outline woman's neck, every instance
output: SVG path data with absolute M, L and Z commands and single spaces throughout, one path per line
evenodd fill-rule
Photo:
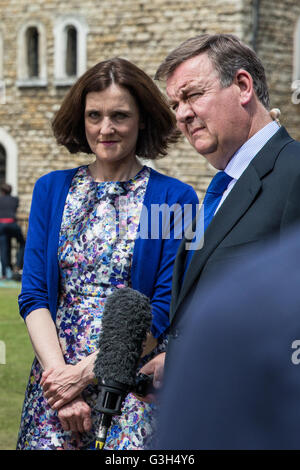
M 135 157 L 128 162 L 117 162 L 114 164 L 96 160 L 91 164 L 89 166 L 89 170 L 91 175 L 96 182 L 117 181 L 127 181 L 134 177 L 141 169 L 143 166 L 138 159 Z

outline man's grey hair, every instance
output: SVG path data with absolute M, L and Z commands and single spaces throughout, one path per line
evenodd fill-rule
M 206 52 L 208 56 L 219 75 L 220 81 L 222 87 L 227 87 L 232 84 L 237 71 L 241 69 L 245 70 L 252 76 L 255 93 L 262 104 L 268 109 L 270 105 L 269 99 L 269 95 L 264 68 L 256 53 L 249 47 L 240 41 L 236 36 L 229 34 L 202 34 L 187 40 L 169 54 L 159 67 L 154 78 L 159 80 L 168 78 L 180 64 L 191 58 Z

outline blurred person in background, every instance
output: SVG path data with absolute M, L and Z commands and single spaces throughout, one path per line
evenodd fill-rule
M 12 267 L 11 252 L 11 242 L 12 238 L 15 238 L 18 244 L 15 266 L 13 268 L 14 276 L 20 276 L 22 271 L 24 254 L 25 240 L 21 229 L 16 220 L 16 214 L 19 202 L 18 198 L 11 195 L 12 186 L 4 182 L 0 187 L 0 253 L 1 257 L 2 279 L 7 279 L 9 273 L 11 274 Z

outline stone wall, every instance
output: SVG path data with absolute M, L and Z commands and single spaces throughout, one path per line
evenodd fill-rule
M 85 155 L 72 156 L 56 144 L 51 133 L 50 122 L 68 88 L 54 85 L 54 43 L 53 30 L 55 19 L 61 15 L 74 14 L 84 17 L 88 27 L 87 46 L 87 67 L 101 60 L 115 56 L 121 56 L 134 62 L 153 77 L 158 65 L 169 51 L 187 38 L 203 32 L 227 32 L 236 34 L 247 41 L 251 40 L 252 24 L 252 0 L 217 0 L 213 2 L 206 0 L 84 0 L 0 0 L 0 31 L 3 37 L 4 59 L 4 77 L 6 85 L 6 105 L 0 105 L 0 126 L 15 139 L 18 149 L 18 191 L 21 202 L 21 212 L 28 213 L 33 185 L 38 177 L 54 169 L 69 168 L 91 160 Z M 266 64 L 271 91 L 272 105 L 282 109 L 284 122 L 295 137 L 300 138 L 299 128 L 299 106 L 292 105 L 290 88 L 292 70 L 293 26 L 300 11 L 297 1 L 262 0 L 260 29 L 258 36 L 258 53 Z M 23 23 L 34 18 L 45 25 L 47 46 L 47 86 L 42 88 L 20 88 L 16 86 L 17 75 L 17 35 Z M 156 162 L 156 169 L 181 179 L 193 185 L 201 197 L 214 170 L 183 140 L 172 149 L 167 157 Z
M 257 39 L 257 53 L 265 66 L 270 93 L 271 107 L 276 107 L 281 109 L 281 121 L 287 128 L 293 138 L 300 140 L 300 104 L 293 104 L 292 99 L 293 67 L 294 43 L 294 34 L 297 22 L 300 17 L 300 2 L 296 0 L 260 0 L 259 5 L 259 25 Z M 245 41 L 251 43 L 252 39 L 252 0 L 245 0 L 243 8 L 245 16 L 243 36 Z

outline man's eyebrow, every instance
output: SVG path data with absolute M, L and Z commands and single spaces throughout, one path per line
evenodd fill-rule
M 189 92 L 199 89 L 203 89 L 204 88 L 204 84 L 201 82 L 193 82 L 186 84 L 181 90 L 182 96 L 186 96 Z
M 177 101 L 172 99 L 168 99 L 167 102 L 168 100 L 168 105 L 171 107 L 176 104 L 177 104 Z
M 180 97 L 177 99 L 185 99 L 186 95 L 186 92 L 182 87 L 179 91 L 178 96 Z M 169 98 L 168 101 L 170 106 L 175 105 L 173 104 L 177 104 L 178 100 Z
M 203 86 L 202 82 L 193 82 L 189 83 L 185 83 L 180 89 L 178 93 L 179 99 L 186 99 L 188 93 L 198 88 L 203 88 L 204 84 Z M 173 100 L 175 99 L 168 98 L 168 102 L 169 106 L 173 106 L 173 105 L 177 104 L 178 100 Z
M 179 94 L 179 100 L 181 99 L 185 100 L 187 97 L 187 92 L 189 91 L 189 87 L 186 87 L 186 89 L 180 89 Z M 178 100 L 170 99 L 168 99 L 169 106 L 171 107 L 177 104 L 178 102 Z

